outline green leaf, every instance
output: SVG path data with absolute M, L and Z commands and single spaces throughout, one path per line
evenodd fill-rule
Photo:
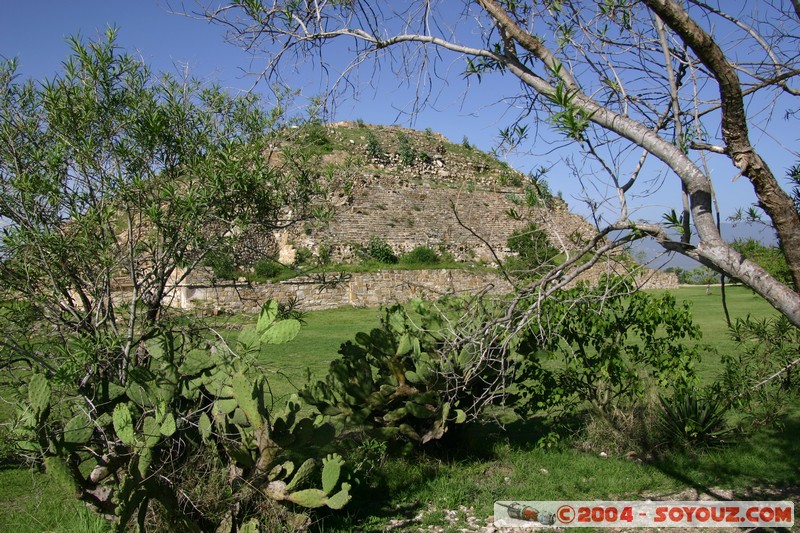
M 436 416 L 436 411 L 428 406 L 426 405 L 420 405 L 416 403 L 412 402 L 407 402 L 405 407 L 408 413 L 417 418 L 423 418 L 421 419 L 430 418 Z
M 64 442 L 70 444 L 85 444 L 91 437 L 94 431 L 94 426 L 85 414 L 80 413 L 68 421 L 64 428 Z
M 387 413 L 382 417 L 385 422 L 393 423 L 402 419 L 408 414 L 406 407 L 402 406 Z
M 410 370 L 405 372 L 406 380 L 411 383 L 415 384 L 419 384 L 423 383 L 423 381 L 419 375 L 415 372 Z
M 126 388 L 109 381 L 108 386 L 108 400 L 115 400 L 126 392 Z
M 200 416 L 198 422 L 198 428 L 203 439 L 208 439 L 211 433 L 212 426 L 211 421 L 207 413 L 203 412 Z
M 134 435 L 133 418 L 127 404 L 121 403 L 116 406 L 113 413 L 113 423 L 114 429 L 120 441 L 129 446 L 131 446 L 135 444 Z
M 371 338 L 368 333 L 363 332 L 359 332 L 355 334 L 355 339 L 358 344 L 364 347 L 369 347 L 373 344 Z
M 456 422 L 457 424 L 464 423 L 466 420 L 466 414 L 463 410 L 457 409 L 455 410 L 456 416 Z
M 264 303 L 260 312 L 256 328 L 257 332 L 260 333 L 265 332 L 276 319 L 278 312 L 278 306 L 277 301 L 271 300 L 265 303 Z
M 271 344 L 282 344 L 290 341 L 296 337 L 301 327 L 301 323 L 295 319 L 286 319 L 275 324 L 265 331 L 261 338 L 265 342 Z
M 394 333 L 399 334 L 404 333 L 405 329 L 405 315 L 403 311 L 398 309 L 393 311 L 389 314 L 388 321 L 390 327 Z
M 165 415 L 161 423 L 160 428 L 160 433 L 165 437 L 169 437 L 173 435 L 176 431 L 176 421 L 174 415 L 170 412 Z
M 401 336 L 396 352 L 396 355 L 400 356 L 405 355 L 412 351 L 413 347 L 412 338 L 410 334 L 406 333 Z
M 51 389 L 47 378 L 41 374 L 34 374 L 31 378 L 28 387 L 28 398 L 35 416 L 38 418 L 49 408 L 51 396 Z
M 259 524 L 257 519 L 253 518 L 244 524 L 239 528 L 239 533 L 260 533 L 260 529 Z
M 289 494 L 288 499 L 293 502 L 304 507 L 313 508 L 321 507 L 326 504 L 327 500 L 326 494 L 321 489 L 307 489 Z

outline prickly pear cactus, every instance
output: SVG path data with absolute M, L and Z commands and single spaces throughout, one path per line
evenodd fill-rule
M 28 397 L 32 411 L 37 419 L 45 417 L 50 405 L 51 395 L 51 388 L 48 379 L 42 374 L 34 374 L 31 378 L 28 387 Z
M 385 309 L 380 328 L 356 334 L 354 341 L 343 344 L 339 351 L 342 357 L 332 362 L 325 380 L 309 382 L 299 396 L 335 425 L 338 431 L 363 431 L 380 438 L 405 440 L 422 443 L 442 438 L 451 425 L 464 423 L 467 419 L 467 408 L 475 398 L 486 397 L 480 387 L 499 371 L 484 364 L 477 347 L 467 344 L 458 348 L 446 326 L 448 322 L 446 312 L 458 316 L 463 310 L 463 301 L 444 300 L 432 305 L 416 301 L 415 312 L 423 318 L 412 321 L 403 306 L 393 306 Z M 481 328 L 480 319 L 463 325 L 465 330 Z
M 305 507 L 314 508 L 325 506 L 335 509 L 340 509 L 350 501 L 351 497 L 349 492 L 351 488 L 350 484 L 342 480 L 344 461 L 338 454 L 330 454 L 323 460 L 322 479 L 322 488 L 310 488 L 296 491 L 292 491 L 299 483 L 296 479 L 301 476 L 307 478 L 313 468 L 313 463 L 305 462 L 298 470 L 292 482 L 285 486 L 284 499 Z M 338 491 L 334 492 L 338 486 Z
M 351 500 L 341 457 L 332 454 L 319 463 L 320 448 L 333 440 L 335 432 L 333 425 L 302 416 L 299 398 L 291 397 L 283 411 L 273 412 L 266 407 L 272 403 L 265 378 L 256 365 L 256 357 L 264 345 L 292 340 L 301 326 L 297 320 L 278 320 L 278 305 L 269 301 L 262 309 L 256 326 L 243 331 L 234 347 L 205 345 L 166 333 L 147 340 L 141 350 L 143 357 L 127 369 L 127 379 L 111 378 L 88 397 L 59 398 L 60 421 L 50 413 L 53 394 L 48 376 L 34 373 L 19 407 L 17 436 L 27 451 L 46 456 L 47 470 L 76 490 L 86 491 L 98 505 L 98 510 L 117 521 L 122 531 L 130 521 L 146 516 L 149 501 L 160 500 L 163 506 L 176 508 L 180 495 L 152 474 L 178 471 L 192 466 L 181 463 L 205 447 L 222 456 L 223 468 L 238 474 L 230 477 L 228 492 L 239 501 L 267 496 L 280 501 L 311 508 L 324 506 L 339 509 Z M 73 465 L 80 464 L 79 452 L 89 449 L 97 460 L 90 473 Z M 243 520 L 243 530 L 258 531 L 257 522 L 242 517 L 230 518 L 233 522 Z M 241 508 L 258 508 L 255 504 Z

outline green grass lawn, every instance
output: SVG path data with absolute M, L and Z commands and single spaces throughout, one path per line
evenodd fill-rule
M 708 346 L 711 350 L 705 352 L 697 368 L 703 381 L 712 381 L 719 371 L 720 356 L 737 349 L 736 343 L 729 336 L 722 304 L 721 287 L 713 286 L 707 289 L 703 286 L 681 288 L 676 293 L 676 297 L 690 302 L 694 322 L 701 327 L 703 335 L 700 343 Z M 726 290 L 726 299 L 731 321 L 750 315 L 755 318 L 761 318 L 776 315 L 776 311 L 759 296 L 749 289 L 741 286 L 728 286 Z
M 329 363 L 338 356 L 339 346 L 344 342 L 352 339 L 357 332 L 371 329 L 379 325 L 380 310 L 373 308 L 342 308 L 308 313 L 305 323 L 295 341 L 279 345 L 267 345 L 263 347 L 260 360 L 268 376 L 273 395 L 278 402 L 305 385 L 308 371 L 316 379 L 322 378 L 327 372 Z
M 427 454 L 403 459 L 386 459 L 354 491 L 354 499 L 342 513 L 317 514 L 316 531 L 382 531 L 389 521 L 424 515 L 415 525 L 437 524 L 457 530 L 445 511 L 465 507 L 484 524 L 495 500 L 631 499 L 678 494 L 688 489 L 701 490 L 734 489 L 741 499 L 756 498 L 745 491 L 750 487 L 781 492 L 796 486 L 800 470 L 800 405 L 795 408 L 780 427 L 756 432 L 727 448 L 699 453 L 670 454 L 641 464 L 620 454 L 602 458 L 597 452 L 578 451 L 568 441 L 545 451 L 534 446 L 543 428 L 540 421 L 515 422 L 503 430 L 494 425 L 458 428 L 449 433 L 444 443 Z M 260 356 L 277 402 L 304 385 L 307 370 L 317 379 L 324 376 L 341 343 L 378 325 L 379 309 L 339 309 L 309 313 L 298 338 L 289 344 L 266 347 Z M 17 468 L 0 469 L 0 531 L 100 531 L 103 523 L 57 488 L 44 475 Z M 705 287 L 679 289 L 677 297 L 691 301 L 694 317 L 703 330 L 703 341 L 718 352 L 705 357 L 700 368 L 704 376 L 712 377 L 718 368 L 719 353 L 737 348 L 728 337 L 717 286 L 707 296 Z M 758 317 L 775 313 L 764 301 L 746 288 L 728 288 L 728 305 L 733 319 L 751 314 Z M 229 329 L 248 320 L 238 316 L 228 322 Z

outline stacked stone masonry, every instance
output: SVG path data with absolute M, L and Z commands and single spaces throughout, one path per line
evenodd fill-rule
M 352 273 L 338 283 L 322 283 L 312 278 L 298 278 L 277 283 L 222 282 L 217 284 L 200 281 L 186 283 L 178 287 L 167 301 L 169 305 L 182 309 L 212 312 L 258 312 L 262 304 L 269 300 L 284 302 L 297 297 L 303 310 L 320 310 L 346 306 L 369 307 L 405 302 L 414 298 L 435 298 L 448 294 L 472 294 L 483 293 L 491 295 L 508 294 L 513 288 L 499 275 L 456 270 L 434 270 L 389 270 L 376 273 Z M 637 277 L 637 282 L 643 289 L 674 289 L 678 287 L 677 277 L 673 274 L 643 269 Z M 608 263 L 604 265 L 596 265 L 582 274 L 578 280 L 594 282 L 602 275 L 612 273 L 622 274 L 624 267 Z
M 337 123 L 328 126 L 328 134 L 353 147 L 349 152 L 335 151 L 324 156 L 324 164 L 340 165 L 353 156 L 360 158 L 348 188 L 334 192 L 330 199 L 335 212 L 328 222 L 310 222 L 272 235 L 244 234 L 235 253 L 238 264 L 251 266 L 262 257 L 278 257 L 281 262 L 292 263 L 300 247 L 317 254 L 324 245 L 335 262 L 358 261 L 357 250 L 375 237 L 384 238 L 398 255 L 422 245 L 452 254 L 457 260 L 494 263 L 508 254 L 507 241 L 512 232 L 534 222 L 545 231 L 554 247 L 565 252 L 575 250 L 578 242 L 595 236 L 595 230 L 584 218 L 570 213 L 565 203 L 555 197 L 549 207 L 526 207 L 524 200 L 526 177 L 481 151 L 452 144 L 439 134 L 389 127 Z M 278 283 L 217 282 L 197 274 L 177 287 L 167 299 L 167 306 L 216 312 L 256 312 L 266 300 L 286 301 L 296 297 L 304 310 L 315 310 L 347 306 L 370 307 L 424 297 L 464 293 L 507 294 L 513 290 L 507 281 L 497 275 L 460 270 L 437 270 L 387 271 L 344 275 L 339 283 L 321 283 L 307 276 Z M 677 288 L 676 275 L 642 269 L 638 282 L 645 288 Z M 626 274 L 626 267 L 612 259 L 583 273 L 579 279 L 595 282 L 604 273 Z M 398 153 L 398 140 L 401 132 L 425 158 L 404 165 Z M 377 161 L 366 152 L 368 130 L 379 137 L 386 154 Z M 513 209 L 521 217 L 508 216 Z
M 443 136 L 395 127 L 373 126 L 358 128 L 354 123 L 339 123 L 328 126 L 330 136 L 344 135 L 343 130 L 350 128 L 348 135 L 355 136 L 352 153 L 344 154 L 338 151 L 325 155 L 325 163 L 342 164 L 348 156 L 357 155 L 362 159 L 347 190 L 332 194 L 331 200 L 335 208 L 332 218 L 324 224 L 310 223 L 277 236 L 278 240 L 293 250 L 281 252 L 281 258 L 293 257 L 295 249 L 306 248 L 317 254 L 322 246 L 328 248 L 332 261 L 345 262 L 357 260 L 357 249 L 367 244 L 372 237 L 380 237 L 390 244 L 397 255 L 407 252 L 418 246 L 427 246 L 450 254 L 458 260 L 480 260 L 493 263 L 496 255 L 502 259 L 508 252 L 506 244 L 511 232 L 535 221 L 547 234 L 558 249 L 575 249 L 569 238 L 576 234 L 588 239 L 595 234 L 594 228 L 581 217 L 570 213 L 565 202 L 553 198 L 553 207 L 524 208 L 525 184 L 529 178 L 476 149 L 465 150 L 450 143 Z M 430 160 L 404 165 L 397 153 L 396 139 L 399 132 L 410 139 L 416 150 L 429 156 Z M 380 137 L 387 154 L 382 160 L 371 159 L 366 150 L 366 136 L 369 130 Z M 513 208 L 522 218 L 514 219 L 508 214 Z

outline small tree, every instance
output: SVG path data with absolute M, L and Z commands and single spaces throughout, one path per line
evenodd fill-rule
M 270 496 L 307 505 L 344 505 L 349 496 L 327 501 L 338 481 L 339 461 L 331 459 L 324 493 L 296 497 L 273 469 L 281 454 L 281 436 L 292 433 L 297 409 L 282 418 L 267 414 L 263 378 L 253 374 L 253 356 L 262 342 L 288 341 L 300 329 L 297 321 L 276 322 L 276 306 L 266 307 L 257 331 L 247 331 L 231 346 L 205 334 L 206 326 L 164 304 L 178 297 L 177 286 L 211 255 L 228 253 L 238 234 L 255 223 L 270 231 L 305 215 L 318 181 L 310 168 L 292 166 L 296 158 L 283 157 L 280 165 L 266 156 L 281 114 L 264 112 L 255 96 L 232 97 L 218 88 L 167 76 L 155 77 L 143 63 L 114 46 L 115 30 L 109 30 L 106 40 L 86 44 L 75 38 L 62 75 L 39 83 L 17 81 L 14 62 L 0 62 L 0 214 L 3 224 L 0 246 L 0 300 L 4 301 L 0 338 L 0 362 L 5 376 L 21 391 L 15 432 L 23 453 L 40 460 L 80 498 L 124 528 L 131 517 L 137 516 L 141 528 L 158 501 L 172 526 L 185 530 L 216 528 L 221 520 L 238 520 L 252 489 L 273 480 Z M 223 512 L 217 516 L 188 499 L 191 469 L 209 465 L 209 456 L 228 469 Z
M 317 68 L 333 71 L 339 88 L 359 86 L 351 76 L 368 63 L 373 69 L 391 65 L 392 74 L 403 76 L 418 90 L 418 107 L 434 101 L 437 88 L 452 82 L 449 60 L 462 61 L 462 75 L 479 83 L 484 79 L 506 79 L 509 83 L 494 85 L 497 101 L 514 102 L 520 114 L 512 120 L 506 145 L 519 146 L 536 138 L 526 138 L 528 122 L 550 123 L 581 155 L 567 158 L 570 169 L 583 182 L 600 234 L 623 241 L 651 236 L 666 250 L 680 253 L 744 283 L 762 296 L 795 326 L 800 326 L 800 222 L 794 196 L 780 182 L 777 162 L 759 148 L 754 131 L 773 131 L 778 119 L 795 117 L 800 59 L 795 39 L 800 9 L 799 2 L 704 2 L 697 0 L 514 1 L 484 0 L 463 3 L 460 9 L 424 1 L 408 2 L 403 10 L 381 1 L 365 10 L 362 2 L 303 2 L 250 0 L 218 3 L 202 2 L 206 19 L 225 25 L 230 41 L 266 54 L 266 72 L 278 77 L 289 71 L 278 68 L 282 62 L 315 63 Z M 718 225 L 714 186 L 734 175 L 746 179 L 755 202 L 776 231 L 793 283 L 790 287 L 722 239 Z M 652 173 L 663 164 L 664 174 L 674 181 L 676 213 L 665 225 L 634 220 L 637 205 L 654 192 Z M 335 40 L 350 42 L 351 60 L 347 65 L 327 52 Z M 565 279 L 574 263 L 567 261 L 558 267 Z M 789 169 L 790 179 L 797 186 L 800 168 Z M 666 230 L 675 225 L 681 229 L 679 239 Z
M 532 222 L 522 229 L 513 231 L 507 242 L 508 248 L 518 256 L 507 262 L 507 266 L 518 274 L 527 277 L 539 275 L 553 268 L 554 264 L 554 258 L 559 255 L 559 251 L 550 243 L 547 234 L 539 228 L 537 224 Z

